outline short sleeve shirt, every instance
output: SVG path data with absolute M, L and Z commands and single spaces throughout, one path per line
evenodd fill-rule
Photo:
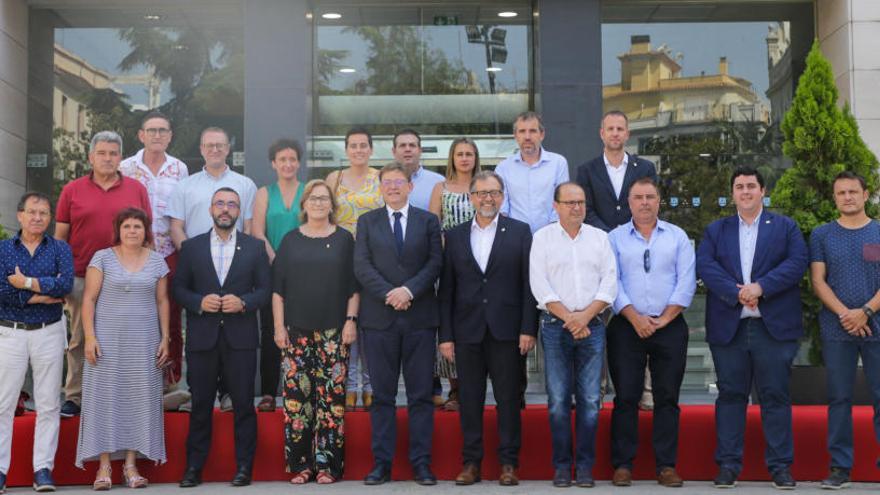
M 860 308 L 880 290 L 880 262 L 872 256 L 874 250 L 880 250 L 880 223 L 872 221 L 860 229 L 847 229 L 835 221 L 814 229 L 810 237 L 810 262 L 823 262 L 826 267 L 826 281 L 838 299 L 849 308 Z M 877 315 L 870 319 L 872 335 L 868 337 L 857 337 L 849 335 L 842 327 L 837 315 L 823 306 L 819 315 L 820 333 L 823 340 L 848 341 L 880 341 L 880 326 Z
M 230 187 L 238 193 L 241 201 L 241 207 L 237 227 L 240 232 L 244 230 L 244 221 L 252 219 L 254 199 L 257 189 L 255 183 L 250 178 L 233 171 L 228 167 L 218 178 L 203 170 L 180 181 L 171 196 L 166 215 L 171 218 L 184 221 L 184 228 L 187 238 L 191 238 L 209 231 L 213 226 L 213 221 L 210 214 L 210 202 L 215 191 L 222 187 Z
M 91 174 L 77 179 L 64 186 L 58 201 L 56 218 L 57 222 L 70 224 L 70 228 L 67 240 L 73 253 L 74 261 L 74 274 L 78 277 L 84 277 L 87 267 L 95 252 L 112 245 L 114 235 L 113 222 L 116 214 L 121 210 L 128 207 L 142 208 L 152 220 L 152 212 L 146 188 L 136 180 L 120 175 L 118 181 L 106 190 L 94 182 Z

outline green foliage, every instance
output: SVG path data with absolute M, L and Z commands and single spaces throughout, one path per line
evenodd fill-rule
M 807 240 L 814 228 L 835 220 L 838 216 L 832 197 L 833 178 L 842 171 L 850 170 L 865 178 L 873 199 L 880 184 L 877 159 L 859 136 L 858 126 L 847 104 L 842 110 L 837 106 L 838 94 L 830 64 L 820 51 L 818 41 L 815 41 L 807 59 L 805 71 L 800 78 L 792 105 L 784 117 L 782 128 L 785 138 L 782 151 L 793 161 L 793 166 L 786 171 L 773 190 L 772 197 L 773 205 L 796 220 Z M 818 315 L 821 304 L 812 292 L 809 276 L 806 274 L 802 289 L 804 323 L 811 341 L 809 359 L 814 365 L 822 362 L 819 336 Z M 876 218 L 880 209 L 875 201 L 871 201 L 866 205 L 868 216 Z
M 0 225 L 0 240 L 8 239 L 9 235 L 5 230 L 1 223 Z

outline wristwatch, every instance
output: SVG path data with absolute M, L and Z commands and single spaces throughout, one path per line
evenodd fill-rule
M 357 323 L 358 319 L 358 317 L 356 316 L 347 316 L 346 319 L 346 321 L 353 321 L 351 322 Z
M 869 319 L 873 317 L 874 317 L 875 313 L 868 305 L 864 305 L 861 309 L 866 314 Z
M 32 289 L 33 285 L 33 278 L 31 277 L 26 277 L 25 280 L 24 284 L 24 288 L 29 290 Z

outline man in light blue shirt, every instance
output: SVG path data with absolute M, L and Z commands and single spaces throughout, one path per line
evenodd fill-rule
M 502 214 L 529 224 L 533 234 L 543 226 L 558 220 L 558 216 L 553 208 L 553 192 L 557 186 L 569 180 L 569 173 L 567 161 L 563 156 L 543 149 L 541 144 L 546 133 L 539 114 L 530 111 L 519 114 L 514 122 L 514 136 L 519 148 L 518 152 L 501 162 L 495 170 L 503 179 L 508 190 L 501 210 Z
M 682 486 L 682 480 L 675 470 L 677 451 L 679 416 L 678 398 L 686 363 L 688 336 L 688 327 L 681 313 L 691 303 L 696 287 L 694 248 L 684 231 L 679 227 L 658 219 L 660 194 L 652 177 L 644 177 L 634 181 L 627 197 L 633 220 L 617 227 L 608 234 L 618 265 L 618 294 L 613 305 L 615 315 L 608 326 L 607 343 L 609 370 L 616 390 L 611 428 L 611 461 L 615 470 L 612 481 L 616 486 L 630 486 L 632 478 L 632 468 L 638 445 L 638 406 L 642 393 L 645 367 L 648 363 L 653 382 L 654 414 L 653 443 L 658 481 L 663 486 L 673 487 Z
M 394 134 L 392 151 L 395 161 L 405 166 L 409 172 L 413 189 L 409 196 L 410 204 L 421 209 L 428 210 L 431 194 L 436 184 L 445 180 L 441 174 L 425 169 L 420 162 L 422 152 L 421 147 L 420 135 L 412 129 L 404 129 Z

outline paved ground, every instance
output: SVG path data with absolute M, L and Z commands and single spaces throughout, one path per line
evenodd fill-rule
M 146 491 L 140 492 L 144 495 L 232 495 L 281 494 L 285 495 L 311 493 L 324 495 L 347 494 L 369 495 L 374 494 L 412 494 L 521 495 L 554 494 L 561 495 L 580 493 L 629 495 L 665 493 L 670 494 L 704 494 L 735 495 L 776 494 L 785 493 L 773 489 L 767 483 L 759 482 L 740 483 L 736 489 L 723 491 L 713 489 L 709 482 L 690 482 L 680 489 L 665 489 L 658 487 L 656 483 L 645 481 L 638 481 L 630 488 L 615 488 L 607 481 L 602 481 L 593 489 L 570 488 L 566 489 L 554 488 L 546 481 L 526 481 L 515 487 L 501 487 L 491 482 L 485 482 L 469 487 L 457 487 L 451 482 L 442 482 L 434 487 L 422 487 L 410 482 L 393 482 L 377 487 L 368 487 L 359 482 L 352 481 L 323 486 L 312 484 L 296 487 L 287 483 L 275 482 L 261 482 L 248 487 L 236 488 L 220 483 L 207 483 L 197 488 L 183 490 L 172 484 L 151 485 Z M 880 484 L 857 483 L 843 493 L 880 493 Z M 63 487 L 58 492 L 67 495 L 82 495 L 95 493 L 88 487 Z M 800 483 L 797 492 L 829 493 L 821 490 L 817 483 Z M 6 490 L 9 495 L 34 494 L 30 488 L 19 487 Z M 127 490 L 120 487 L 113 490 Z

